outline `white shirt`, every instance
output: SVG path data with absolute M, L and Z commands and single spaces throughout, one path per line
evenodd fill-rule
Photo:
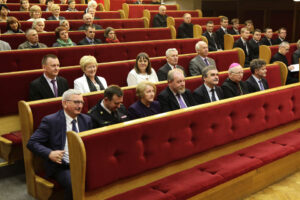
M 176 93 L 170 88 L 171 91 L 175 97 L 175 98 L 177 101 L 180 108 L 180 103 L 178 99 L 177 93 Z M 186 104 L 184 99 L 182 95 L 180 93 L 179 95 L 181 98 L 186 107 L 188 107 Z
M 72 131 L 72 122 L 74 119 L 72 118 L 64 111 L 65 116 L 66 120 L 66 132 L 71 131 Z M 67 137 L 66 136 L 66 141 L 64 149 L 65 153 L 64 151 L 63 160 L 67 163 L 69 163 L 69 158 L 68 143 Z M 76 127 L 79 132 L 79 130 L 77 118 L 75 118 L 76 122 Z
M 52 91 L 55 96 L 54 87 L 52 83 L 51 80 L 53 80 L 53 79 L 48 78 L 45 74 L 43 74 L 48 83 L 48 84 Z M 54 79 L 55 81 L 56 79 L 55 84 L 58 91 L 57 79 L 56 78 Z
M 31 18 L 26 21 L 33 21 L 37 20 L 37 19 Z M 37 18 L 40 20 L 46 21 L 45 20 L 45 18 Z
M 158 82 L 158 78 L 154 69 L 151 68 L 151 72 L 150 76 L 149 74 L 138 74 L 134 68 L 129 72 L 129 73 L 127 77 L 127 82 L 128 86 L 136 85 L 141 82 L 144 81 L 157 82 Z
M 219 99 L 216 91 L 216 87 L 211 88 L 209 87 L 204 83 L 204 85 L 208 93 L 209 97 L 212 103 L 212 91 L 210 90 L 214 89 L 215 97 L 217 102 Z

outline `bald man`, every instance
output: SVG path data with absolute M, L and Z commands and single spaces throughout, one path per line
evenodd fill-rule
M 178 29 L 178 33 L 177 38 L 193 38 L 193 24 L 191 22 L 191 14 L 187 13 L 185 13 L 183 17 L 184 21 L 179 27 Z
M 168 16 L 166 14 L 166 7 L 162 5 L 162 6 L 159 7 L 159 13 L 154 16 L 153 21 L 153 27 L 167 27 L 167 18 Z

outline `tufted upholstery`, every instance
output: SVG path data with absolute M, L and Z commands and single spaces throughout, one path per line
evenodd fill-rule
M 118 29 L 115 31 L 120 42 L 144 41 L 151 40 L 155 40 L 172 39 L 171 34 L 171 32 L 169 28 L 149 28 L 151 29 L 145 28 L 139 28 L 135 29 Z M 1 40 L 5 41 L 9 43 L 12 49 L 17 49 L 19 45 L 25 41 L 26 41 L 26 38 L 24 34 L 3 34 L 5 35 L 1 35 Z M 54 32 L 44 33 L 39 34 L 39 40 L 40 42 L 45 44 L 49 47 L 51 47 L 56 41 L 56 37 Z M 69 36 L 72 40 L 73 42 L 77 43 L 81 40 L 86 37 L 84 32 L 80 31 L 71 31 L 70 33 L 69 31 Z M 100 39 L 104 42 L 105 41 L 104 34 L 104 30 L 98 30 L 100 31 L 96 31 L 96 36 L 94 37 Z
M 300 86 L 271 92 L 213 106 L 190 110 L 165 117 L 127 126 L 112 130 L 103 131 L 99 134 L 92 134 L 81 137 L 85 147 L 87 159 L 86 182 L 86 190 L 90 191 L 120 179 L 131 176 L 156 167 L 162 166 L 170 162 L 181 159 L 230 142 L 285 124 L 300 118 L 300 101 L 296 101 L 300 96 Z M 218 175 L 208 182 L 207 188 L 197 181 L 201 181 L 201 174 L 193 179 L 189 175 L 193 186 L 184 186 L 185 175 L 179 174 L 173 175 L 177 178 L 170 177 L 151 185 L 165 193 L 170 193 L 179 199 L 185 199 L 192 193 L 198 192 L 233 178 L 295 151 L 295 144 L 288 146 L 279 139 L 273 139 L 265 142 L 199 165 L 198 169 L 205 174 Z M 217 111 L 218 118 L 214 117 Z M 182 176 L 184 183 L 180 182 Z
M 19 11 L 20 9 L 20 3 L 18 2 L 14 3 L 8 3 L 7 5 L 10 11 Z M 80 11 L 84 11 L 87 7 L 87 4 L 80 4 L 81 2 L 79 1 L 77 5 L 76 3 L 76 9 Z M 64 5 L 60 5 L 61 12 L 62 11 L 67 10 L 68 6 L 67 4 L 62 4 Z M 46 9 L 46 5 L 38 5 L 41 7 L 42 11 L 45 11 Z M 57 2 L 60 3 L 60 1 Z M 75 0 L 77 1 L 79 0 Z
M 117 19 L 121 18 L 120 12 L 116 11 L 102 11 L 100 12 L 98 11 L 95 13 L 96 17 L 97 17 L 101 19 Z M 84 12 L 83 11 L 75 12 L 69 12 L 61 10 L 60 15 L 61 16 L 65 17 L 68 20 L 82 19 L 83 17 Z M 13 11 L 9 13 L 9 16 L 13 16 L 17 18 L 20 21 L 25 21 L 31 18 L 28 12 L 24 11 Z M 47 18 L 53 15 L 52 14 L 51 12 L 42 12 L 42 18 L 48 19 Z
M 93 23 L 101 25 L 104 29 L 107 27 L 112 27 L 116 29 L 135 28 L 143 28 L 145 27 L 143 19 L 101 19 L 97 20 L 94 20 Z M 53 32 L 59 25 L 59 21 L 45 21 L 45 31 L 51 31 Z M 69 21 L 71 30 L 78 30 L 78 28 L 84 24 L 82 20 L 67 20 Z M 23 30 L 26 30 L 32 27 L 32 22 L 28 21 L 21 21 L 21 26 Z M 1 32 L 6 32 L 6 23 L 4 22 L 0 22 L 0 26 Z

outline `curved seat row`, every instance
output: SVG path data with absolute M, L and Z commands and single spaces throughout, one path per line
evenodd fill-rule
M 149 21 L 145 18 L 139 18 L 137 19 L 106 19 L 94 20 L 93 23 L 96 24 L 101 25 L 104 29 L 107 27 L 112 27 L 116 29 L 127 28 L 148 28 L 149 26 Z M 54 31 L 59 25 L 59 21 L 45 21 L 45 31 Z M 77 30 L 84 24 L 83 20 L 69 20 L 70 28 L 72 30 Z M 25 31 L 33 26 L 31 21 L 21 21 L 20 24 L 21 24 L 21 28 Z M 7 31 L 7 26 L 6 22 L 0 22 L 0 25 L 1 33 L 3 33 Z
M 96 17 L 100 19 L 118 19 L 125 18 L 124 12 L 121 10 L 117 11 L 97 11 L 95 14 Z M 60 14 L 60 16 L 62 16 L 66 18 L 68 20 L 73 20 L 80 19 L 80 21 L 83 17 L 84 13 L 83 11 L 73 12 L 61 11 Z M 19 21 L 25 21 L 31 18 L 30 15 L 30 13 L 25 11 L 13 11 L 9 13 L 9 17 L 10 16 L 16 17 Z M 47 20 L 51 15 L 52 17 L 52 12 L 42 12 L 42 16 L 41 17 L 46 19 Z
M 8 3 L 6 4 L 10 11 L 20 11 L 20 3 Z M 87 7 L 87 4 L 76 4 L 76 9 L 80 11 L 84 11 Z M 60 4 L 60 7 L 61 11 L 64 11 L 68 9 L 68 5 L 66 4 Z M 38 5 L 40 6 L 42 11 L 45 11 L 47 7 L 48 6 L 44 5 L 37 4 Z M 101 7 L 103 7 L 99 5 L 97 9 L 97 10 L 101 11 Z M 30 6 L 34 5 L 36 4 L 34 4 L 33 4 Z
M 271 46 L 261 45 L 259 48 L 259 57 L 264 60 L 267 62 L 265 63 L 270 63 L 270 61 L 273 55 L 275 55 L 278 51 L 279 45 L 275 45 Z M 295 50 L 296 52 L 297 48 L 297 44 L 295 43 L 290 43 L 290 48 L 286 55 L 285 55 L 287 59 L 289 64 L 292 64 L 292 57 Z
M 83 193 L 97 194 L 96 198 L 100 199 L 104 199 L 125 191 L 123 186 L 117 183 L 119 189 L 112 191 L 109 184 L 126 177 L 130 177 L 146 171 L 155 167 L 161 167 L 173 161 L 184 158 L 209 149 L 219 145 L 239 139 L 263 130 L 252 126 L 249 122 L 242 122 L 249 109 L 253 113 L 251 118 L 257 124 L 259 120 L 248 104 L 242 114 L 232 114 L 232 128 L 234 125 L 233 133 L 225 137 L 227 133 L 221 134 L 215 133 L 211 135 L 202 137 L 196 133 L 191 135 L 191 129 L 187 129 L 180 127 L 192 123 L 189 114 L 183 114 L 187 119 L 180 121 L 176 120 L 178 111 L 170 113 L 155 116 L 151 118 L 142 119 L 113 126 L 114 128 L 107 127 L 103 129 L 96 129 L 89 132 L 95 133 L 99 130 L 108 130 L 101 135 L 105 138 L 114 132 L 118 132 L 119 137 L 123 134 L 127 138 L 128 127 L 135 134 L 139 134 L 142 129 L 146 136 L 142 138 L 143 142 L 150 141 L 148 148 L 145 152 L 148 162 L 137 164 L 134 157 L 131 164 L 127 159 L 123 160 L 122 166 L 118 167 L 113 163 L 102 162 L 106 157 L 108 152 L 114 156 L 126 156 L 126 149 L 120 149 L 119 142 L 125 142 L 128 148 L 135 148 L 134 141 L 131 145 L 127 144 L 127 139 L 116 138 L 113 143 L 105 141 L 112 147 L 102 151 L 98 151 L 97 155 L 98 159 L 94 160 L 94 164 L 90 163 L 90 148 L 86 148 L 86 156 L 88 164 L 81 162 L 78 166 L 78 172 L 82 170 L 83 164 L 85 169 L 74 177 L 75 171 L 72 171 L 72 179 L 77 179 L 79 184 L 74 184 L 73 189 L 75 199 L 90 198 Z M 21 101 L 19 105 L 20 116 L 22 124 L 23 144 L 26 144 L 30 136 L 38 126 L 43 116 L 55 112 L 61 108 L 61 98 L 55 98 L 41 101 L 27 102 Z M 54 184 L 38 175 L 41 169 L 33 165 L 37 159 L 24 145 L 24 149 L 26 172 L 26 178 L 28 186 L 28 192 L 36 198 L 47 197 L 51 196 Z M 193 114 L 193 118 L 198 121 L 192 124 L 192 130 L 195 131 L 200 127 L 204 128 L 199 133 L 206 130 L 205 127 L 212 127 L 224 132 L 225 128 L 220 128 L 219 123 L 223 123 L 228 124 L 225 117 L 216 121 L 214 115 L 207 113 L 207 109 L 203 109 L 205 113 L 197 114 Z M 268 65 L 268 79 L 271 88 L 281 86 L 280 69 L 279 65 Z M 92 92 L 84 95 L 85 104 L 82 112 L 86 112 L 103 97 L 103 92 Z M 128 106 L 136 101 L 135 88 L 133 87 L 124 88 L 124 105 Z M 174 153 L 165 152 L 159 160 L 155 152 L 164 152 L 164 145 L 160 146 L 160 137 L 167 138 L 167 141 L 177 143 L 172 148 Z M 203 83 L 201 76 L 196 77 L 190 77 L 186 79 L 186 87 L 193 90 Z M 204 145 L 190 145 L 180 142 L 181 139 L 186 140 L 187 134 L 194 139 L 207 143 Z M 166 82 L 157 83 L 157 94 L 167 86 Z M 220 72 L 220 85 L 227 77 L 227 72 Z M 271 128 L 274 124 L 273 117 L 277 117 L 277 115 L 272 117 L 268 126 L 263 125 L 264 129 Z M 152 144 L 152 134 L 158 134 L 157 145 Z M 244 104 L 241 105 L 234 103 L 234 108 L 238 110 L 243 110 Z M 249 69 L 245 69 L 245 80 L 251 74 Z M 228 105 L 225 110 L 219 113 L 222 115 L 229 114 Z M 206 116 L 208 123 L 204 126 L 200 121 L 205 122 L 201 116 Z M 99 139 L 95 139 L 96 143 L 104 148 L 106 148 Z M 136 197 L 127 198 L 123 196 L 117 199 L 140 199 Z M 248 127 L 238 126 L 239 123 L 248 123 Z M 173 126 L 168 125 L 167 121 L 174 123 L 174 119 L 177 125 Z M 129 127 L 135 126 L 140 130 L 134 130 Z M 257 103 L 250 104 L 259 107 L 261 103 Z M 79 160 L 84 154 L 77 154 Z M 79 174 L 85 178 L 79 181 Z M 166 175 L 160 176 L 160 178 L 164 177 L 170 173 L 165 171 Z M 136 187 L 141 186 L 141 182 L 133 186 Z M 102 190 L 101 194 L 97 193 L 97 189 Z M 218 107 L 215 102 L 216 107 L 222 110 L 222 105 Z M 168 155 L 169 159 L 165 159 L 164 155 Z M 90 170 L 93 168 L 98 170 L 98 172 Z M 118 168 L 118 173 L 112 172 Z M 169 199 L 164 196 L 159 199 Z M 179 113 L 186 113 L 182 109 Z M 131 169 L 129 175 L 127 169 Z M 71 139 L 77 147 L 76 142 Z M 131 139 L 137 138 L 134 135 Z M 136 152 L 140 152 L 135 150 L 130 152 Z M 107 188 L 110 192 L 105 192 Z M 195 107 L 190 110 L 198 109 Z M 80 185 L 81 189 L 76 188 Z M 73 166 L 71 162 L 71 171 Z M 249 105 L 249 101 L 245 100 Z M 193 150 L 189 149 L 193 146 Z M 153 197 L 149 199 L 157 199 Z
M 39 0 L 29 0 L 29 3 L 32 4 L 39 4 L 40 3 Z M 10 3 L 8 4 L 13 3 L 18 3 L 21 1 L 17 0 L 7 0 L 7 3 Z M 54 0 L 54 3 L 59 4 L 61 3 L 60 0 Z M 79 4 L 83 1 L 80 0 L 75 0 L 76 4 Z M 84 1 L 83 3 L 85 3 Z
M 176 33 L 171 33 L 175 29 L 167 28 L 133 28 L 131 29 L 116 29 L 115 31 L 120 42 L 146 41 L 151 40 L 176 39 Z M 17 49 L 20 44 L 27 40 L 24 34 L 5 34 L 1 36 L 1 40 L 5 41 L 9 43 L 12 49 Z M 45 33 L 39 33 L 39 42 L 46 44 L 48 47 L 52 47 L 53 43 L 55 43 L 57 38 L 54 32 L 49 32 Z M 83 31 L 70 31 L 69 36 L 76 44 L 84 38 L 87 37 Z M 104 42 L 105 40 L 104 34 L 104 30 L 100 30 L 96 32 L 95 38 L 100 39 Z M 4 69 L 0 71 L 4 72 Z

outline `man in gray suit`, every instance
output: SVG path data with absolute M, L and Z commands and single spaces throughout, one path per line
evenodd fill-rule
M 192 76 L 202 75 L 202 70 L 207 66 L 212 66 L 216 67 L 215 61 L 211 58 L 207 57 L 208 55 L 208 46 L 204 41 L 200 41 L 195 45 L 195 49 L 198 54 L 198 55 L 191 60 L 189 64 L 189 71 L 191 75 Z
M 18 49 L 26 49 L 43 48 L 47 48 L 47 45 L 43 44 L 44 43 L 39 43 L 39 38 L 36 30 L 34 29 L 28 29 L 25 34 L 25 35 L 27 39 L 27 41 L 23 43 L 18 46 Z

